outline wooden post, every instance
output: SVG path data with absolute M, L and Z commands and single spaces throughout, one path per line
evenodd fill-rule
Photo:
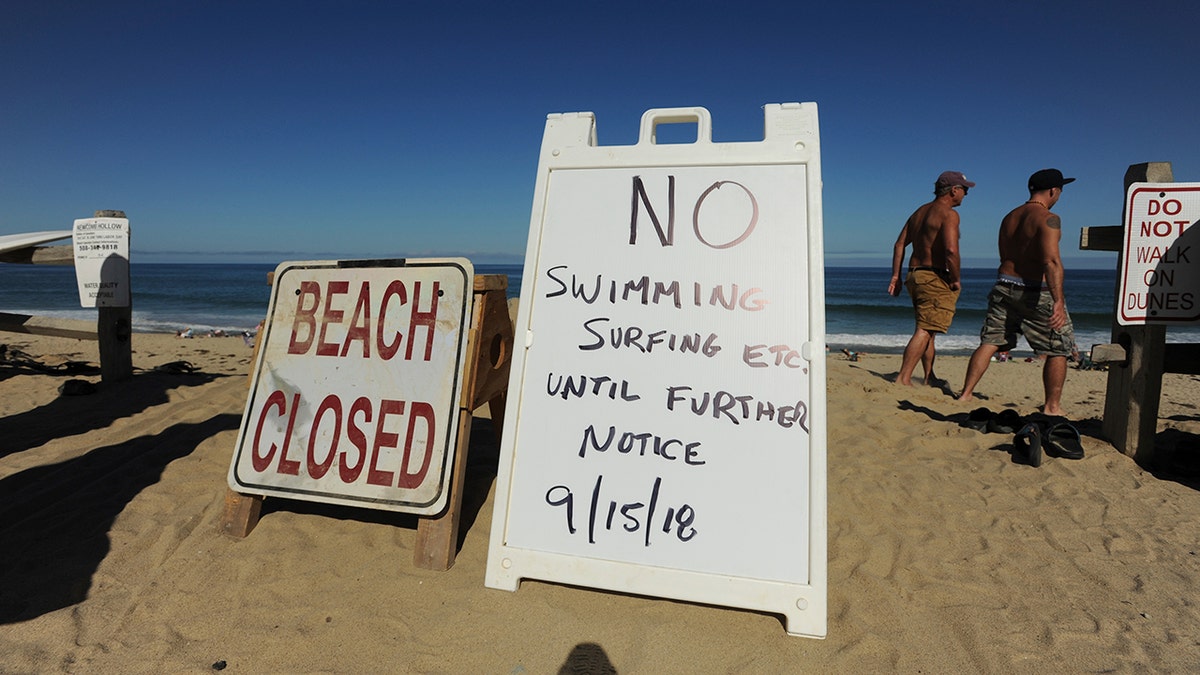
M 263 503 L 265 498 L 260 495 L 241 494 L 227 487 L 222 517 L 218 526 L 219 532 L 238 538 L 246 538 L 259 522 Z M 250 369 L 247 375 L 247 389 L 253 388 L 254 383 L 254 374 L 263 337 L 263 329 L 259 329 L 255 336 Z M 275 271 L 267 273 L 267 285 L 272 287 Z M 265 321 L 260 326 L 265 326 Z
M 1161 325 L 1122 326 L 1117 319 L 1120 309 L 1115 303 L 1112 336 L 1112 342 L 1126 347 L 1126 362 L 1109 367 L 1102 432 L 1119 451 L 1134 458 L 1139 465 L 1147 468 L 1152 466 L 1162 381 L 1166 327 Z M 1130 165 L 1124 179 L 1123 204 L 1130 185 L 1137 182 L 1173 183 L 1172 167 L 1168 161 Z M 1121 303 L 1120 288 L 1126 262 L 1122 255 L 1118 256 L 1115 302 Z M 1127 216 L 1123 206 L 1121 223 L 1125 223 Z
M 222 517 L 219 526 L 219 532 L 238 538 L 245 538 L 255 527 L 259 521 L 264 497 L 256 495 L 244 495 L 227 488 Z
M 124 307 L 98 307 L 97 334 L 102 383 L 118 382 L 131 378 L 133 374 L 131 340 L 132 291 L 129 304 Z M 114 210 L 96 210 L 93 217 L 126 218 L 125 212 Z M 120 281 L 129 289 L 129 277 Z
M 485 403 L 489 404 L 494 432 L 499 439 L 503 424 L 504 404 L 513 344 L 513 330 L 506 299 L 507 278 L 502 275 L 476 275 L 474 279 L 474 296 L 471 325 L 467 348 L 468 361 L 459 412 L 458 439 L 447 507 L 439 516 L 420 519 L 414 553 L 414 565 L 423 569 L 444 570 L 451 568 L 456 557 L 473 410 Z

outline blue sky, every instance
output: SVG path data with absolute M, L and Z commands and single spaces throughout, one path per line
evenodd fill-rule
M 698 2 L 492 3 L 318 2 L 46 2 L 6 4 L 0 46 L 0 234 L 66 227 L 97 209 L 124 209 L 130 219 L 134 262 L 271 262 L 316 258 L 465 255 L 477 262 L 518 262 L 524 253 L 543 125 L 549 112 L 593 111 L 601 146 L 634 144 L 645 109 L 701 105 L 712 113 L 714 142 L 760 141 L 763 104 L 810 100 L 819 104 L 827 264 L 887 264 L 897 230 L 911 211 L 928 198 L 938 172 L 957 168 L 978 184 L 961 207 L 964 261 L 971 266 L 995 265 L 995 231 L 1002 214 L 1026 198 L 1025 180 L 1032 171 L 1052 165 L 1077 178 L 1056 208 L 1064 223 L 1063 251 L 1069 265 L 1112 268 L 1116 254 L 1078 252 L 1080 227 L 1119 224 L 1124 171 L 1132 162 L 1171 161 L 1177 181 L 1200 181 L 1200 78 L 1193 52 L 1200 11 L 1193 2 L 917 3 Z

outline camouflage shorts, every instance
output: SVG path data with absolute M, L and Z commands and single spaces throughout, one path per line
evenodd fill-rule
M 1065 325 L 1056 330 L 1050 328 L 1049 319 L 1053 310 L 1053 299 L 1049 291 L 1043 289 L 1014 287 L 997 283 L 988 294 L 988 309 L 980 336 L 982 344 L 999 345 L 1002 351 L 1010 350 L 1016 345 L 1017 333 L 1023 334 L 1036 355 L 1070 356 L 1076 348 L 1072 322 L 1068 313 Z

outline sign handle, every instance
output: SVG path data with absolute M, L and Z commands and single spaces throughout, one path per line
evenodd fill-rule
M 656 144 L 656 132 L 658 124 L 666 124 L 695 123 L 697 127 L 697 136 L 696 143 L 710 144 L 712 140 L 712 127 L 711 116 L 708 110 L 702 107 L 651 109 L 644 112 L 641 119 L 639 139 L 639 145 L 651 145 Z

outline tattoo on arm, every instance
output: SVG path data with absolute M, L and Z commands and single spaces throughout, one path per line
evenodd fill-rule
M 1048 217 L 1046 222 L 1047 226 L 1053 229 L 1061 229 L 1061 220 L 1058 215 L 1054 214 L 1050 214 Z

